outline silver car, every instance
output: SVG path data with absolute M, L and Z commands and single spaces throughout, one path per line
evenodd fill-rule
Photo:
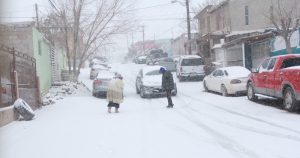
M 166 93 L 162 88 L 162 74 L 158 72 L 161 66 L 147 66 L 143 68 L 142 68 L 137 76 L 136 81 L 136 93 L 139 94 L 140 94 L 141 98 L 152 97 L 158 96 L 162 96 L 166 95 Z M 172 91 L 172 95 L 175 96 L 177 95 L 177 90 L 176 83 L 174 83 L 174 88 Z
M 115 73 L 109 71 L 103 70 L 101 71 L 99 71 L 97 76 L 93 82 L 93 90 L 92 92 L 93 96 L 97 97 L 104 96 L 102 97 L 106 96 L 108 85 L 111 80 L 114 79 L 115 75 Z

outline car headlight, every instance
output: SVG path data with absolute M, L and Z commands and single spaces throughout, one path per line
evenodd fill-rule
M 241 80 L 235 79 L 233 79 L 233 81 L 232 79 L 230 83 L 233 84 L 237 84 L 241 83 Z

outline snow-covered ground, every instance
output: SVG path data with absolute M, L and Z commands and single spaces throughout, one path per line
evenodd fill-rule
M 246 97 L 223 97 L 217 94 L 203 92 L 202 82 L 183 82 L 177 83 L 178 89 L 178 95 L 173 100 L 176 108 L 170 109 L 165 108 L 167 102 L 167 98 L 141 99 L 135 92 L 135 78 L 138 71 L 143 65 L 127 64 L 114 64 L 113 69 L 119 72 L 124 76 L 125 88 L 125 99 L 118 114 L 107 114 L 107 100 L 92 97 L 91 92 L 87 91 L 81 95 L 72 95 L 56 102 L 56 104 L 44 107 L 36 112 L 36 118 L 31 121 L 16 121 L 0 129 L 0 158 L 64 158 L 68 157 L 73 158 L 195 158 L 203 157 L 216 158 L 298 158 L 300 154 L 299 148 L 300 144 L 300 115 L 290 113 L 262 103 L 255 103 L 248 101 Z M 93 82 L 89 79 L 89 69 L 83 69 L 80 78 L 90 90 Z

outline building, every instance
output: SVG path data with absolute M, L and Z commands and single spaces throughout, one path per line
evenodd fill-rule
M 214 61 L 221 62 L 222 66 L 240 65 L 245 66 L 249 59 L 262 58 L 269 56 L 270 54 L 270 33 L 267 33 L 270 29 L 274 27 L 270 19 L 271 14 L 279 10 L 273 4 L 271 0 L 225 0 L 216 5 L 209 5 L 199 12 L 195 17 L 198 21 L 200 37 L 197 40 L 199 54 L 201 54 L 206 57 L 208 63 Z M 300 5 L 295 5 L 296 0 L 284 0 L 279 2 L 286 8 L 291 8 L 291 6 L 297 6 L 300 10 Z M 262 54 L 255 54 L 260 52 L 248 52 L 259 48 L 263 51 L 269 51 Z M 262 40 L 262 42 L 255 43 L 250 44 L 253 41 L 252 36 Z M 252 65 L 257 65 L 257 62 L 261 59 L 257 59 Z M 247 39 L 251 39 L 249 44 L 248 42 Z
M 39 78 L 40 87 L 40 91 L 42 95 L 46 94 L 54 81 L 58 81 L 60 77 L 59 78 L 60 72 L 56 72 L 66 65 L 63 65 L 64 61 L 64 52 L 62 48 L 55 48 L 36 27 L 34 22 L 19 22 L 17 23 L 10 23 L 1 25 L 1 36 L 0 43 L 5 45 L 16 49 L 21 51 L 31 57 L 36 59 L 36 73 Z
M 191 45 L 192 54 L 194 54 L 194 55 L 198 53 L 197 50 L 197 46 L 196 39 L 197 39 L 199 34 L 197 33 L 191 33 L 191 39 L 192 40 L 188 41 L 187 33 L 184 33 L 182 34 L 176 38 L 172 40 L 172 54 L 173 56 L 186 55 L 188 54 L 188 45 Z

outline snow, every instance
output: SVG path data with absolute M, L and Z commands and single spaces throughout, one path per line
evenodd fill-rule
M 293 67 L 284 68 L 287 69 L 298 69 L 296 70 L 300 69 L 300 66 L 291 66 Z
M 152 75 L 150 76 L 144 76 L 143 80 L 143 84 L 146 86 L 157 87 L 161 87 L 162 83 L 162 75 Z
M 58 158 L 63 157 L 80 158 L 84 157 L 91 158 L 181 158 L 185 157 L 190 158 L 208 157 L 215 158 L 294 158 L 299 157 L 300 153 L 299 147 L 300 143 L 300 119 L 299 114 L 289 113 L 275 107 L 280 103 L 272 102 L 275 106 L 264 106 L 269 104 L 264 100 L 258 103 L 251 102 L 245 96 L 239 97 L 225 97 L 203 91 L 202 82 L 177 82 L 178 94 L 173 100 L 175 107 L 171 109 L 164 108 L 167 104 L 167 98 L 142 99 L 135 93 L 135 77 L 142 66 L 134 64 L 113 64 L 111 68 L 123 73 L 125 84 L 124 101 L 121 105 L 120 113 L 107 113 L 107 100 L 91 97 L 91 92 L 76 90 L 80 92 L 66 97 L 55 104 L 48 106 L 36 111 L 36 119 L 29 121 L 17 121 L 0 128 L 0 158 Z M 79 79 L 89 87 L 92 80 L 89 80 L 89 69 L 82 69 Z
M 215 49 L 222 48 L 223 44 L 215 44 L 212 49 Z
M 106 79 L 113 79 L 115 75 L 114 74 L 113 72 L 107 71 L 99 71 L 98 76 L 97 74 L 97 78 Z
M 253 30 L 239 31 L 233 31 L 229 34 L 225 36 L 228 37 L 232 37 L 230 36 L 240 35 L 252 33 L 257 33 L 255 32 L 260 33 L 266 32 L 265 31 L 265 29 L 256 29 L 258 30 Z
M 108 68 L 102 65 L 94 65 L 93 68 L 96 69 L 101 69 L 104 70 Z
M 182 59 L 186 59 L 197 58 L 202 58 L 200 56 L 196 55 L 185 55 L 181 56 Z
M 239 66 L 231 66 L 233 67 L 229 67 L 221 68 L 221 70 L 226 70 L 229 76 L 232 77 L 248 77 L 248 76 L 251 72 L 247 69 L 243 67 Z
M 147 75 L 148 72 L 155 71 L 159 71 L 161 67 L 162 66 L 156 65 L 154 66 L 147 66 L 143 67 L 143 73 L 144 77 L 146 73 Z

